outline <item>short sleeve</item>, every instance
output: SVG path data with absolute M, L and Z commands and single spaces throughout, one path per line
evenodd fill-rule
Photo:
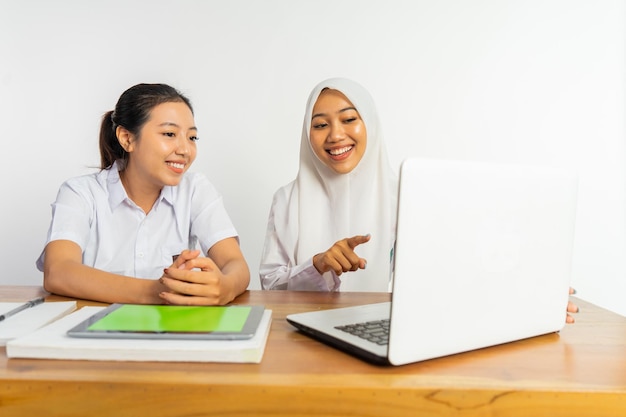
M 224 206 L 222 197 L 217 190 L 204 175 L 196 174 L 192 176 L 191 213 L 191 237 L 196 238 L 204 254 L 216 243 L 224 239 L 231 237 L 239 238 L 237 232 Z

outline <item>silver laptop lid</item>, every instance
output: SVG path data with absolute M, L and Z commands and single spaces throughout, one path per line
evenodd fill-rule
M 525 338 L 559 330 L 564 325 L 570 275 L 577 194 L 577 178 L 575 174 L 558 169 L 527 166 L 411 158 L 403 162 L 401 168 L 394 282 L 388 360 L 393 364 L 404 364 Z

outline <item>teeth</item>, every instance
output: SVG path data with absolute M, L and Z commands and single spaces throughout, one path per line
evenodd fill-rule
M 347 146 L 342 148 L 329 150 L 329 153 L 334 156 L 340 155 L 352 149 L 352 146 Z
M 182 169 L 184 168 L 184 164 L 178 163 L 167 162 L 167 164 L 175 168 Z

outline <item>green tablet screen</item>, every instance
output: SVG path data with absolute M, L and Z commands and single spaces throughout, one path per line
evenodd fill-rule
M 198 332 L 202 333 L 211 332 L 241 332 L 250 313 L 251 307 L 245 306 L 213 306 L 209 307 L 149 305 L 128 305 L 121 306 L 92 324 L 86 330 L 91 331 L 149 332 L 163 333 L 170 332 Z

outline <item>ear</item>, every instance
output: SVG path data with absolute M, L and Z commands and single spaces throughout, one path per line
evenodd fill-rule
M 121 146 L 125 151 L 129 153 L 134 150 L 134 135 L 129 131 L 125 128 L 119 125 L 116 129 L 116 136 Z

